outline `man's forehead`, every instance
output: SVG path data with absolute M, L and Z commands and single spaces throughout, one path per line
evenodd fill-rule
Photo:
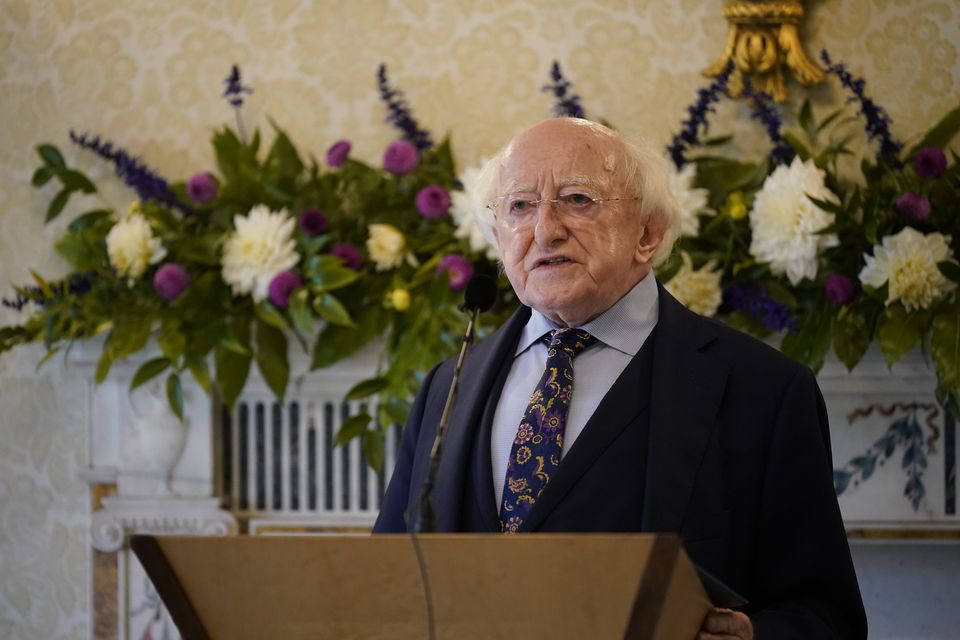
M 561 126 L 553 121 L 548 121 L 519 134 L 505 149 L 501 164 L 501 182 L 522 182 L 549 174 L 557 185 L 594 185 L 598 183 L 608 184 L 622 165 L 623 149 L 619 139 L 603 130 L 588 128 L 582 125 Z

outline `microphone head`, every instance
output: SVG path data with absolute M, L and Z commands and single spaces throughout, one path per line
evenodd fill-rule
M 478 274 L 473 277 L 468 284 L 465 290 L 464 297 L 465 299 L 463 308 L 468 311 L 474 311 L 483 312 L 492 307 L 496 299 L 497 291 L 497 286 L 495 280 L 488 276 L 483 274 Z

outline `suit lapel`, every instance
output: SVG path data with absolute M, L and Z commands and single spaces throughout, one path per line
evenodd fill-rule
M 521 306 L 501 328 L 469 351 L 463 366 L 458 397 L 449 421 L 434 490 L 434 500 L 438 531 L 458 531 L 462 508 L 461 501 L 470 498 L 463 495 L 464 475 L 471 466 L 470 453 L 488 396 L 500 370 L 509 364 L 508 358 L 513 355 L 519 335 L 530 314 L 529 308 Z M 491 482 L 487 464 L 487 483 Z M 439 421 L 439 413 L 433 418 Z
M 726 383 L 727 371 L 725 367 L 702 353 L 702 349 L 716 338 L 716 332 L 709 322 L 704 321 L 686 309 L 658 284 L 660 301 L 651 385 L 651 420 L 647 474 L 644 498 L 643 529 L 650 531 L 679 531 L 686 511 L 697 471 L 716 424 L 716 419 Z

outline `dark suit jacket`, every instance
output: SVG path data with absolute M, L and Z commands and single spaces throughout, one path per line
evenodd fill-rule
M 866 638 L 865 615 L 833 487 L 828 424 L 823 400 L 812 372 L 759 341 L 688 311 L 660 286 L 658 325 L 652 337 L 649 388 L 631 390 L 621 377 L 596 410 L 521 528 L 527 531 L 642 531 L 679 533 L 692 560 L 747 598 L 757 638 Z M 478 433 L 490 393 L 497 393 L 530 310 L 522 307 L 504 326 L 470 351 L 464 366 L 458 401 L 452 413 L 433 495 L 438 531 L 462 531 L 466 520 L 472 530 L 498 531 L 489 464 L 475 464 L 475 450 L 489 434 Z M 413 406 L 375 532 L 405 532 L 407 508 L 414 523 L 436 429 L 449 388 L 454 362 L 446 361 L 429 372 Z M 643 484 L 624 480 L 624 463 L 634 454 L 643 468 Z M 479 518 L 464 518 L 464 509 L 476 508 Z M 637 452 L 638 442 L 645 443 L 649 456 Z M 630 435 L 642 426 L 645 432 L 642 439 Z M 605 486 L 599 509 L 597 486 Z M 621 512 L 639 508 L 641 514 Z

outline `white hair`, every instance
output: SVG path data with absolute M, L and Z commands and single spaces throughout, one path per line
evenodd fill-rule
M 667 159 L 653 150 L 651 146 L 645 143 L 631 142 L 619 133 L 592 121 L 589 126 L 597 129 L 598 134 L 605 133 L 620 142 L 623 153 L 623 173 L 628 196 L 639 198 L 640 205 L 638 213 L 644 226 L 663 230 L 663 239 L 651 258 L 653 266 L 659 265 L 669 256 L 680 231 L 680 211 L 669 189 Z M 484 236 L 499 251 L 499 247 L 493 235 L 494 216 L 491 208 L 496 201 L 499 180 L 503 159 L 510 144 L 509 142 L 483 164 L 471 195 L 471 206 L 477 223 Z

